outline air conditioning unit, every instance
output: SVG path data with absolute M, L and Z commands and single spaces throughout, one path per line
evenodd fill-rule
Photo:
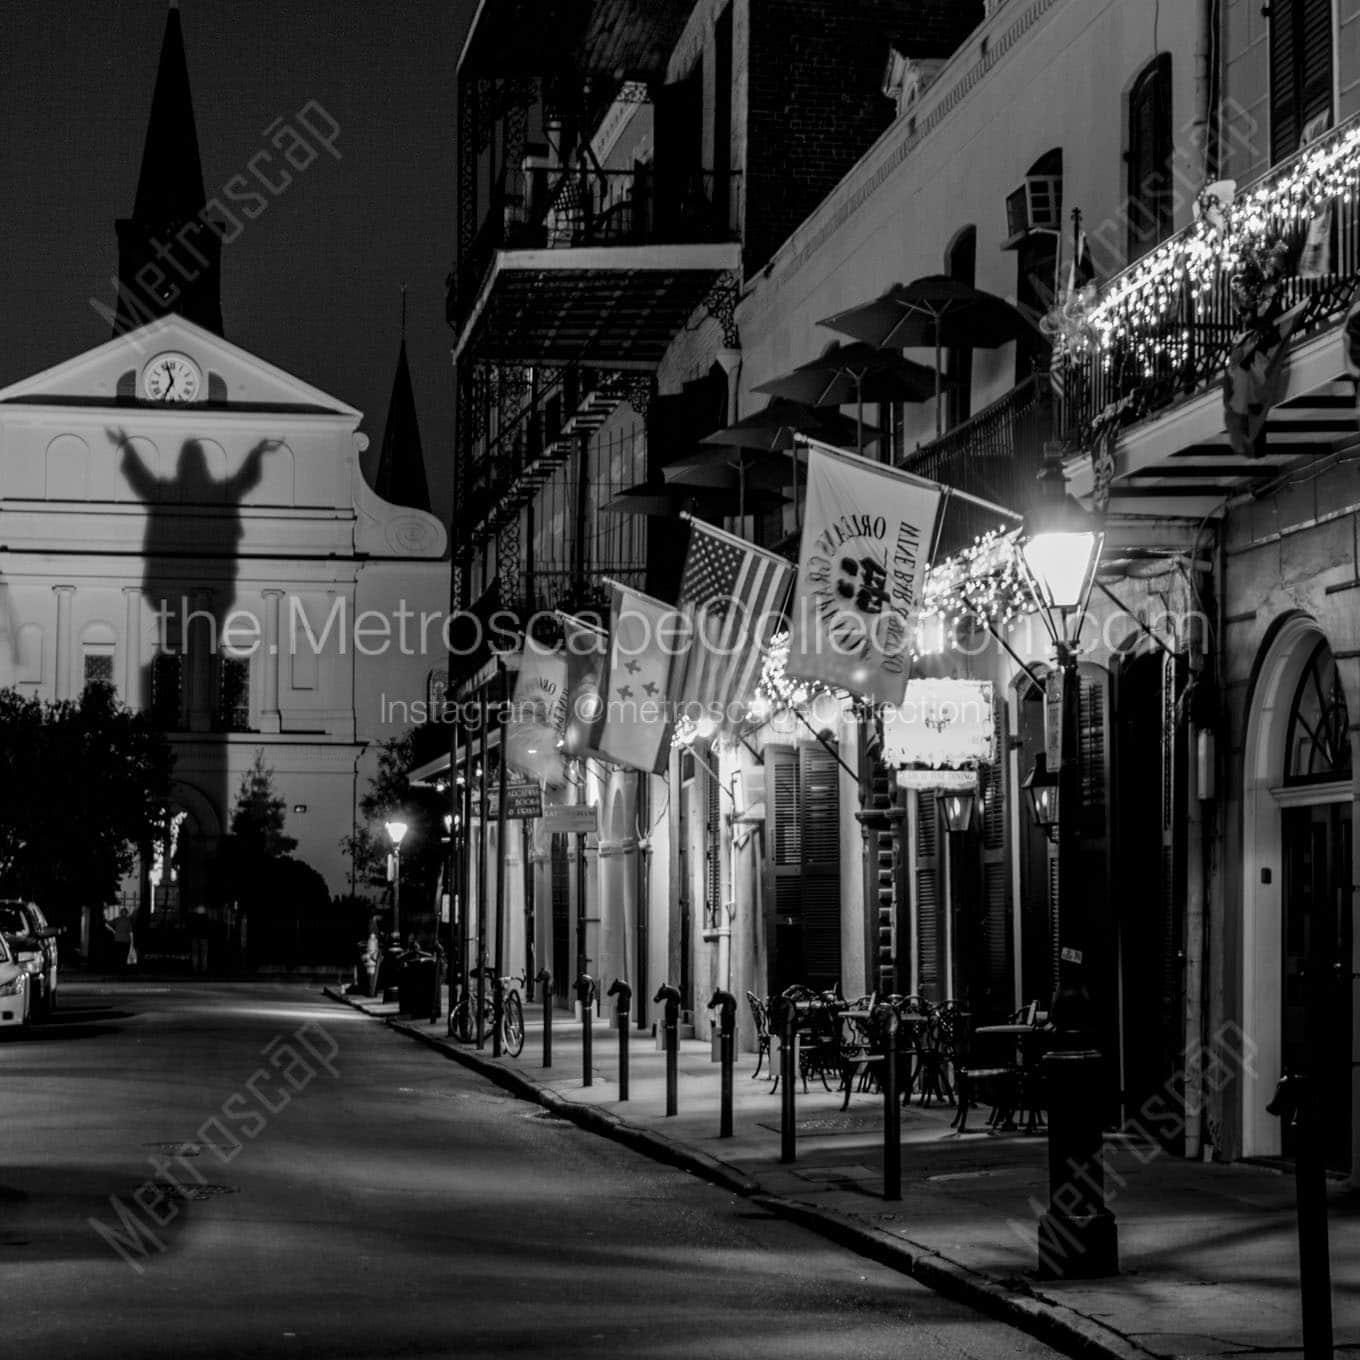
M 1058 175 L 1032 175 L 1027 177 L 1022 186 L 1009 195 L 1006 201 L 1007 223 L 1007 248 L 1012 248 L 1030 233 L 1037 231 L 1062 231 L 1062 177 Z

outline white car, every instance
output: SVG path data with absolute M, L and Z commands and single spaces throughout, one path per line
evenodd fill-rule
M 9 945 L 0 936 L 0 1028 L 13 1028 L 26 1029 L 30 1021 L 31 989 L 32 975 L 27 967 L 17 962 Z

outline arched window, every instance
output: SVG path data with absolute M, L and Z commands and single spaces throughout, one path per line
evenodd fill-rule
M 1296 689 L 1290 713 L 1285 754 L 1285 784 L 1295 784 L 1346 780 L 1352 777 L 1347 704 L 1335 660 L 1327 641 L 1319 641 L 1305 665 Z
M 1128 260 L 1133 262 L 1173 233 L 1174 209 L 1171 56 L 1163 53 L 1148 65 L 1137 79 L 1128 97 L 1127 203 L 1128 237 Z

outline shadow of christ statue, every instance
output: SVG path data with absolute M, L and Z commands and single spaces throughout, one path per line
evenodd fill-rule
M 237 472 L 221 479 L 213 476 L 201 441 L 191 438 L 183 442 L 174 476 L 161 477 L 151 470 L 124 429 L 107 429 L 108 438 L 121 452 L 121 470 L 130 488 L 147 509 L 143 548 L 143 597 L 157 621 L 156 654 L 141 675 L 141 695 L 158 726 L 168 731 L 225 732 L 235 724 L 215 700 L 224 678 L 223 627 L 235 607 L 242 525 L 240 503 L 261 482 L 264 458 L 283 443 L 266 438 L 250 449 Z M 226 737 L 217 758 L 196 759 L 192 780 L 215 810 L 222 832 L 229 826 L 234 789 L 228 788 Z M 240 647 L 247 646 L 238 622 L 231 639 Z M 260 646 L 262 620 L 258 620 L 253 643 Z M 181 910 L 196 904 L 181 901 Z

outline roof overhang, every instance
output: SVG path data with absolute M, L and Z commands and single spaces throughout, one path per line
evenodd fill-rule
M 455 353 L 493 362 L 535 364 L 572 363 L 622 369 L 652 370 L 720 277 L 740 268 L 740 245 L 726 244 L 681 244 L 498 251 L 459 336 Z
M 492 0 L 479 6 L 461 53 L 458 73 L 488 75 L 542 74 L 564 67 L 588 73 L 634 77 L 660 76 L 692 10 L 694 0 Z
M 1268 418 L 1264 457 L 1247 458 L 1233 451 L 1226 434 L 1222 391 L 1215 386 L 1124 430 L 1117 441 L 1107 520 L 1190 520 L 1196 523 L 1222 516 L 1235 498 L 1261 490 L 1301 466 L 1356 442 L 1358 435 L 1355 388 L 1347 372 L 1341 327 L 1335 326 L 1294 345 L 1282 371 L 1282 396 Z M 1071 493 L 1089 505 L 1094 490 L 1094 469 L 1089 449 L 1069 459 L 1068 472 Z

